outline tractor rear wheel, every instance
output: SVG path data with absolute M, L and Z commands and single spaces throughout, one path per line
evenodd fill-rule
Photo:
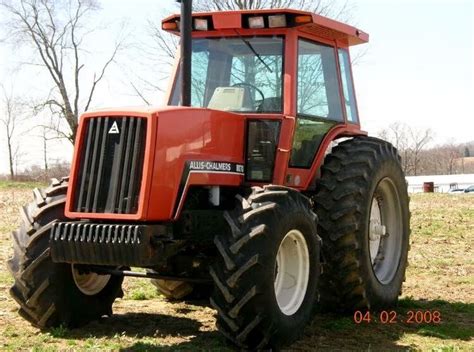
M 211 299 L 211 304 L 217 311 L 217 325 L 222 334 L 244 349 L 256 349 L 283 346 L 295 340 L 311 318 L 316 299 L 319 270 L 319 255 L 320 243 L 316 231 L 316 216 L 311 210 L 310 201 L 298 192 L 288 188 L 273 186 L 268 186 L 264 188 L 254 187 L 251 195 L 247 197 L 237 196 L 238 200 L 236 210 L 224 213 L 231 233 L 227 235 L 219 235 L 215 237 L 215 244 L 220 255 L 218 261 L 211 268 L 210 273 L 216 285 Z
M 378 139 L 366 137 L 359 137 L 342 142 L 326 157 L 318 185 L 315 208 L 319 218 L 318 231 L 322 239 L 322 251 L 324 263 L 320 284 L 321 307 L 338 308 L 349 311 L 364 308 L 379 309 L 394 305 L 397 301 L 404 280 L 409 246 L 410 219 L 406 181 L 400 165 L 400 160 L 395 148 L 387 142 Z
M 122 295 L 121 284 L 124 278 L 85 272 L 75 265 L 54 263 L 51 259 L 49 244 L 50 230 L 54 222 L 65 219 L 64 210 L 67 188 L 67 178 L 60 181 L 54 180 L 51 186 L 44 190 L 35 189 L 33 192 L 35 201 L 21 209 L 22 221 L 21 227 L 12 234 L 14 253 L 12 258 L 7 261 L 8 268 L 14 278 L 14 284 L 10 290 L 10 294 L 20 306 L 19 314 L 33 325 L 41 328 L 45 328 L 63 325 L 67 327 L 76 327 L 106 315 L 112 315 L 112 304 L 116 298 Z

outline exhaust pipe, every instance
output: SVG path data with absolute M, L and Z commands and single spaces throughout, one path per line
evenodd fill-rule
M 181 82 L 181 106 L 191 106 L 191 86 L 192 56 L 192 0 L 177 0 L 177 2 L 181 3 L 180 30 L 180 47 L 181 51 L 180 56 Z

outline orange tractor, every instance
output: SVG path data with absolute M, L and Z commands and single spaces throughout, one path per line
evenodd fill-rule
M 286 9 L 200 13 L 191 13 L 191 1 L 183 0 L 181 14 L 164 19 L 162 28 L 181 36 L 181 53 L 176 65 L 166 107 L 156 108 L 103 110 L 85 113 L 81 118 L 70 177 L 54 181 L 47 190 L 34 189 L 34 201 L 22 209 L 22 226 L 13 233 L 14 255 L 7 263 L 15 281 L 10 293 L 20 306 L 19 314 L 40 329 L 60 325 L 73 327 L 112 313 L 113 301 L 122 295 L 121 285 L 124 276 L 148 277 L 168 299 L 207 298 L 217 311 L 217 328 L 236 345 L 251 349 L 284 346 L 295 340 L 311 318 L 315 307 L 349 310 L 382 308 L 396 304 L 405 274 L 410 233 L 407 188 L 396 149 L 385 141 L 369 137 L 361 130 L 352 77 L 349 47 L 367 42 L 369 36 L 358 29 L 312 13 Z M 146 273 L 131 271 L 131 267 L 147 268 Z

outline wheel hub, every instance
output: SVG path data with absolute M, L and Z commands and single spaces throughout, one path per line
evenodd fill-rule
M 373 241 L 380 239 L 381 237 L 386 235 L 386 226 L 380 224 L 376 222 L 371 222 L 370 233 L 369 232 L 370 240 Z
M 306 241 L 302 233 L 298 230 L 294 229 L 287 233 L 280 244 L 276 259 L 274 286 L 275 294 L 279 308 L 284 314 L 290 316 L 297 312 L 305 298 L 309 280 L 309 272 L 310 268 L 309 253 Z
M 73 264 L 71 267 L 74 281 L 78 289 L 84 294 L 90 296 L 96 295 L 104 289 L 110 280 L 111 275 L 100 275 L 96 273 L 91 272 L 85 273 L 77 269 Z
M 385 226 L 381 224 L 381 213 L 379 204 L 379 200 L 374 197 L 372 201 L 372 205 L 371 210 L 369 228 L 369 248 L 371 260 L 372 265 L 374 265 L 376 257 L 378 253 L 380 248 L 381 238 L 385 231 Z

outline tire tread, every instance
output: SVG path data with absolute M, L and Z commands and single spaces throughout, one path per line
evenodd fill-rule
M 358 241 L 357 234 L 362 216 L 361 202 L 368 189 L 373 168 L 383 160 L 390 159 L 401 161 L 396 149 L 386 141 L 370 137 L 355 137 L 336 146 L 326 158 L 324 164 L 321 168 L 321 177 L 317 184 L 317 193 L 315 197 L 315 210 L 319 218 L 318 231 L 323 241 L 323 255 L 325 259 L 320 284 L 320 290 L 321 304 L 332 310 L 339 310 L 352 311 L 356 309 L 371 309 L 371 304 L 366 291 L 364 279 L 360 274 L 361 263 L 358 258 L 361 254 L 361 247 Z
M 68 311 L 69 307 L 56 304 L 58 300 L 62 302 L 57 291 L 59 286 L 66 285 L 62 282 L 53 284 L 52 279 L 54 268 L 62 264 L 56 264 L 51 261 L 49 242 L 49 232 L 54 222 L 58 219 L 64 219 L 64 207 L 69 178 L 64 178 L 60 180 L 54 179 L 51 185 L 45 190 L 33 189 L 33 202 L 26 206 L 20 208 L 20 216 L 23 223 L 18 230 L 12 232 L 13 250 L 13 257 L 7 261 L 7 267 L 14 279 L 14 283 L 10 290 L 10 295 L 19 305 L 19 314 L 33 325 L 41 329 L 46 328 L 64 323 L 66 326 L 80 324 L 110 313 L 112 302 L 120 291 L 121 279 L 114 282 L 110 290 L 110 295 L 101 299 L 101 305 L 94 308 L 90 307 L 86 310 L 80 307 L 85 314 L 66 318 L 70 315 Z M 110 307 L 106 306 L 110 303 Z
M 219 330 L 226 338 L 245 350 L 252 350 L 269 347 L 268 343 L 275 343 L 275 338 L 278 334 L 268 313 L 260 309 L 260 301 L 265 298 L 259 288 L 258 275 L 254 270 L 261 268 L 266 254 L 260 244 L 266 243 L 265 240 L 270 239 L 270 229 L 266 221 L 276 221 L 283 213 L 282 207 L 290 204 L 301 212 L 305 212 L 311 220 L 315 220 L 317 216 L 312 213 L 309 200 L 298 192 L 290 188 L 270 185 L 263 187 L 252 187 L 251 192 L 247 197 L 236 196 L 236 209 L 224 212 L 224 218 L 227 222 L 229 229 L 229 235 L 221 234 L 215 236 L 215 242 L 220 260 L 210 267 L 210 275 L 214 283 L 214 293 L 210 300 L 212 306 L 217 310 L 217 326 Z M 300 333 L 292 330 L 291 334 Z

